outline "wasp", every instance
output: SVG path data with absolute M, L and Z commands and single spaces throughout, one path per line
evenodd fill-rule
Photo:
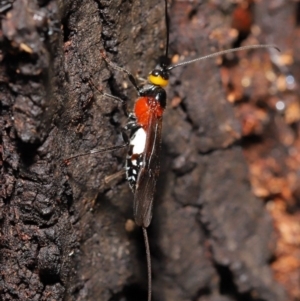
M 167 0 L 164 1 L 165 9 L 166 39 L 165 52 L 163 58 L 160 62 L 148 75 L 146 83 L 139 86 L 136 79 L 130 71 L 113 63 L 107 56 L 104 50 L 100 50 L 101 56 L 107 63 L 112 68 L 125 73 L 137 92 L 137 98 L 135 102 L 133 110 L 127 114 L 128 120 L 123 132 L 124 145 L 107 148 L 89 152 L 93 154 L 115 150 L 120 148 L 127 147 L 127 153 L 124 167 L 127 181 L 133 193 L 133 215 L 136 224 L 142 228 L 145 242 L 148 273 L 148 301 L 150 301 L 152 292 L 151 271 L 151 262 L 150 249 L 148 240 L 147 229 L 151 222 L 152 217 L 154 196 L 159 175 L 160 169 L 160 158 L 162 129 L 164 112 L 167 104 L 167 94 L 165 88 L 168 84 L 171 71 L 176 68 L 195 63 L 200 61 L 238 51 L 250 49 L 277 47 L 270 45 L 257 45 L 247 46 L 221 51 L 215 53 L 185 61 L 173 65 L 169 64 L 169 28 L 168 5 Z M 124 103 L 124 101 L 115 96 L 100 92 L 104 96 L 117 100 Z M 86 154 L 81 154 L 69 158 L 69 160 Z

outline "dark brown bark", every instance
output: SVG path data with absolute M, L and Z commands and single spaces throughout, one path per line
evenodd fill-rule
M 137 95 L 124 75 L 109 69 L 98 51 L 102 48 L 115 63 L 145 77 L 163 51 L 165 40 L 164 7 L 162 1 L 95 1 L 40 1 L 16 0 L 10 10 L 3 12 L 1 43 L 1 103 L 2 166 L 1 213 L 1 300 L 122 300 L 146 300 L 147 283 L 144 248 L 141 230 L 137 228 L 131 232 L 128 225 L 132 215 L 132 194 L 124 178 L 105 186 L 104 178 L 123 168 L 125 150 L 77 158 L 67 166 L 60 165 L 63 159 L 94 149 L 121 144 L 120 129 L 126 120 L 120 104 L 102 96 L 90 82 L 109 93 L 129 100 L 128 107 L 132 106 Z M 160 177 L 155 199 L 153 220 L 149 230 L 153 264 L 153 300 L 192 300 L 205 301 L 252 300 L 279 301 L 286 300 L 285 291 L 274 281 L 269 264 L 272 255 L 275 237 L 271 220 L 260 201 L 252 195 L 245 161 L 240 144 L 241 130 L 231 105 L 227 102 L 215 59 L 173 70 L 168 91 L 169 102 L 164 119 Z M 173 1 L 170 10 L 171 27 L 170 54 L 183 54 L 190 58 L 210 53 L 218 49 L 231 47 L 229 38 L 217 39 L 219 30 L 225 31 L 230 29 L 231 0 L 212 5 L 206 1 L 189 2 Z

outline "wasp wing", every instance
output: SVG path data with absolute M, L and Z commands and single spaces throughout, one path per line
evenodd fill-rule
M 136 189 L 134 195 L 134 218 L 137 225 L 145 228 L 149 226 L 152 216 L 152 211 L 154 194 L 156 189 L 156 185 L 157 179 L 159 175 L 160 163 L 161 135 L 162 125 L 162 116 L 158 117 L 154 112 L 150 116 L 149 121 L 149 125 L 146 134 L 146 142 L 144 151 L 143 156 L 143 164 L 140 170 L 137 178 Z

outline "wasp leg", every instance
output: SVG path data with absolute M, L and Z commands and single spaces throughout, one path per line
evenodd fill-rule
M 112 95 L 105 92 L 100 88 L 100 89 L 95 85 L 91 79 L 89 79 L 89 83 L 102 95 L 114 100 L 118 101 L 122 105 L 123 111 L 126 117 L 128 117 L 127 104 L 127 100 L 121 98 L 117 96 Z
M 107 184 L 108 184 L 114 180 L 117 179 L 122 176 L 125 175 L 125 170 L 121 170 L 111 175 L 105 177 L 104 179 L 104 183 Z
M 70 160 L 80 157 L 94 154 L 103 153 L 111 151 L 114 151 L 127 147 L 129 143 L 128 137 L 126 138 L 128 141 L 126 141 L 124 140 L 124 136 L 127 136 L 122 131 L 122 137 L 124 141 L 124 144 L 122 145 L 114 146 L 101 149 L 96 150 L 92 150 L 88 152 L 75 155 L 63 160 L 61 163 L 61 166 L 66 165 L 68 165 Z
M 125 170 L 121 170 L 113 174 L 106 177 L 105 176 L 104 183 L 107 184 L 115 179 L 116 179 L 125 174 Z M 122 146 L 123 147 L 125 147 L 129 145 L 130 141 L 129 137 L 126 132 L 127 129 L 126 128 L 122 128 L 121 132 L 124 143 Z
M 134 113 L 130 112 L 128 115 L 128 120 L 126 126 L 124 128 L 124 134 L 126 134 L 125 131 L 131 131 L 131 132 L 137 129 L 138 127 L 139 129 L 139 125 L 137 123 L 137 119 Z M 127 136 L 128 142 L 129 145 L 129 139 Z M 124 140 L 124 137 L 123 138 Z
M 106 63 L 114 69 L 122 72 L 127 74 L 128 77 L 130 81 L 133 85 L 139 94 L 139 89 L 137 85 L 135 77 L 126 69 L 117 65 L 110 60 L 106 55 L 105 51 L 101 49 L 100 48 L 100 53 L 102 57 L 106 62 Z
M 90 78 L 89 80 L 89 83 L 102 95 L 117 101 L 121 103 L 122 105 L 126 103 L 127 101 L 123 99 L 122 99 L 119 97 L 109 94 L 105 92 L 103 92 L 102 88 L 99 89 L 93 82 Z
M 128 136 L 126 132 L 127 130 L 126 126 L 124 129 L 123 127 L 121 131 L 123 142 L 124 140 L 124 145 L 128 146 L 130 142 L 129 136 Z

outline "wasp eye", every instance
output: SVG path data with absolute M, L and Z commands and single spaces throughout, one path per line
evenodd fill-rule
M 150 75 L 154 76 L 158 77 L 156 76 L 161 76 L 161 70 L 155 69 L 154 70 L 153 69 L 151 73 L 150 71 Z

